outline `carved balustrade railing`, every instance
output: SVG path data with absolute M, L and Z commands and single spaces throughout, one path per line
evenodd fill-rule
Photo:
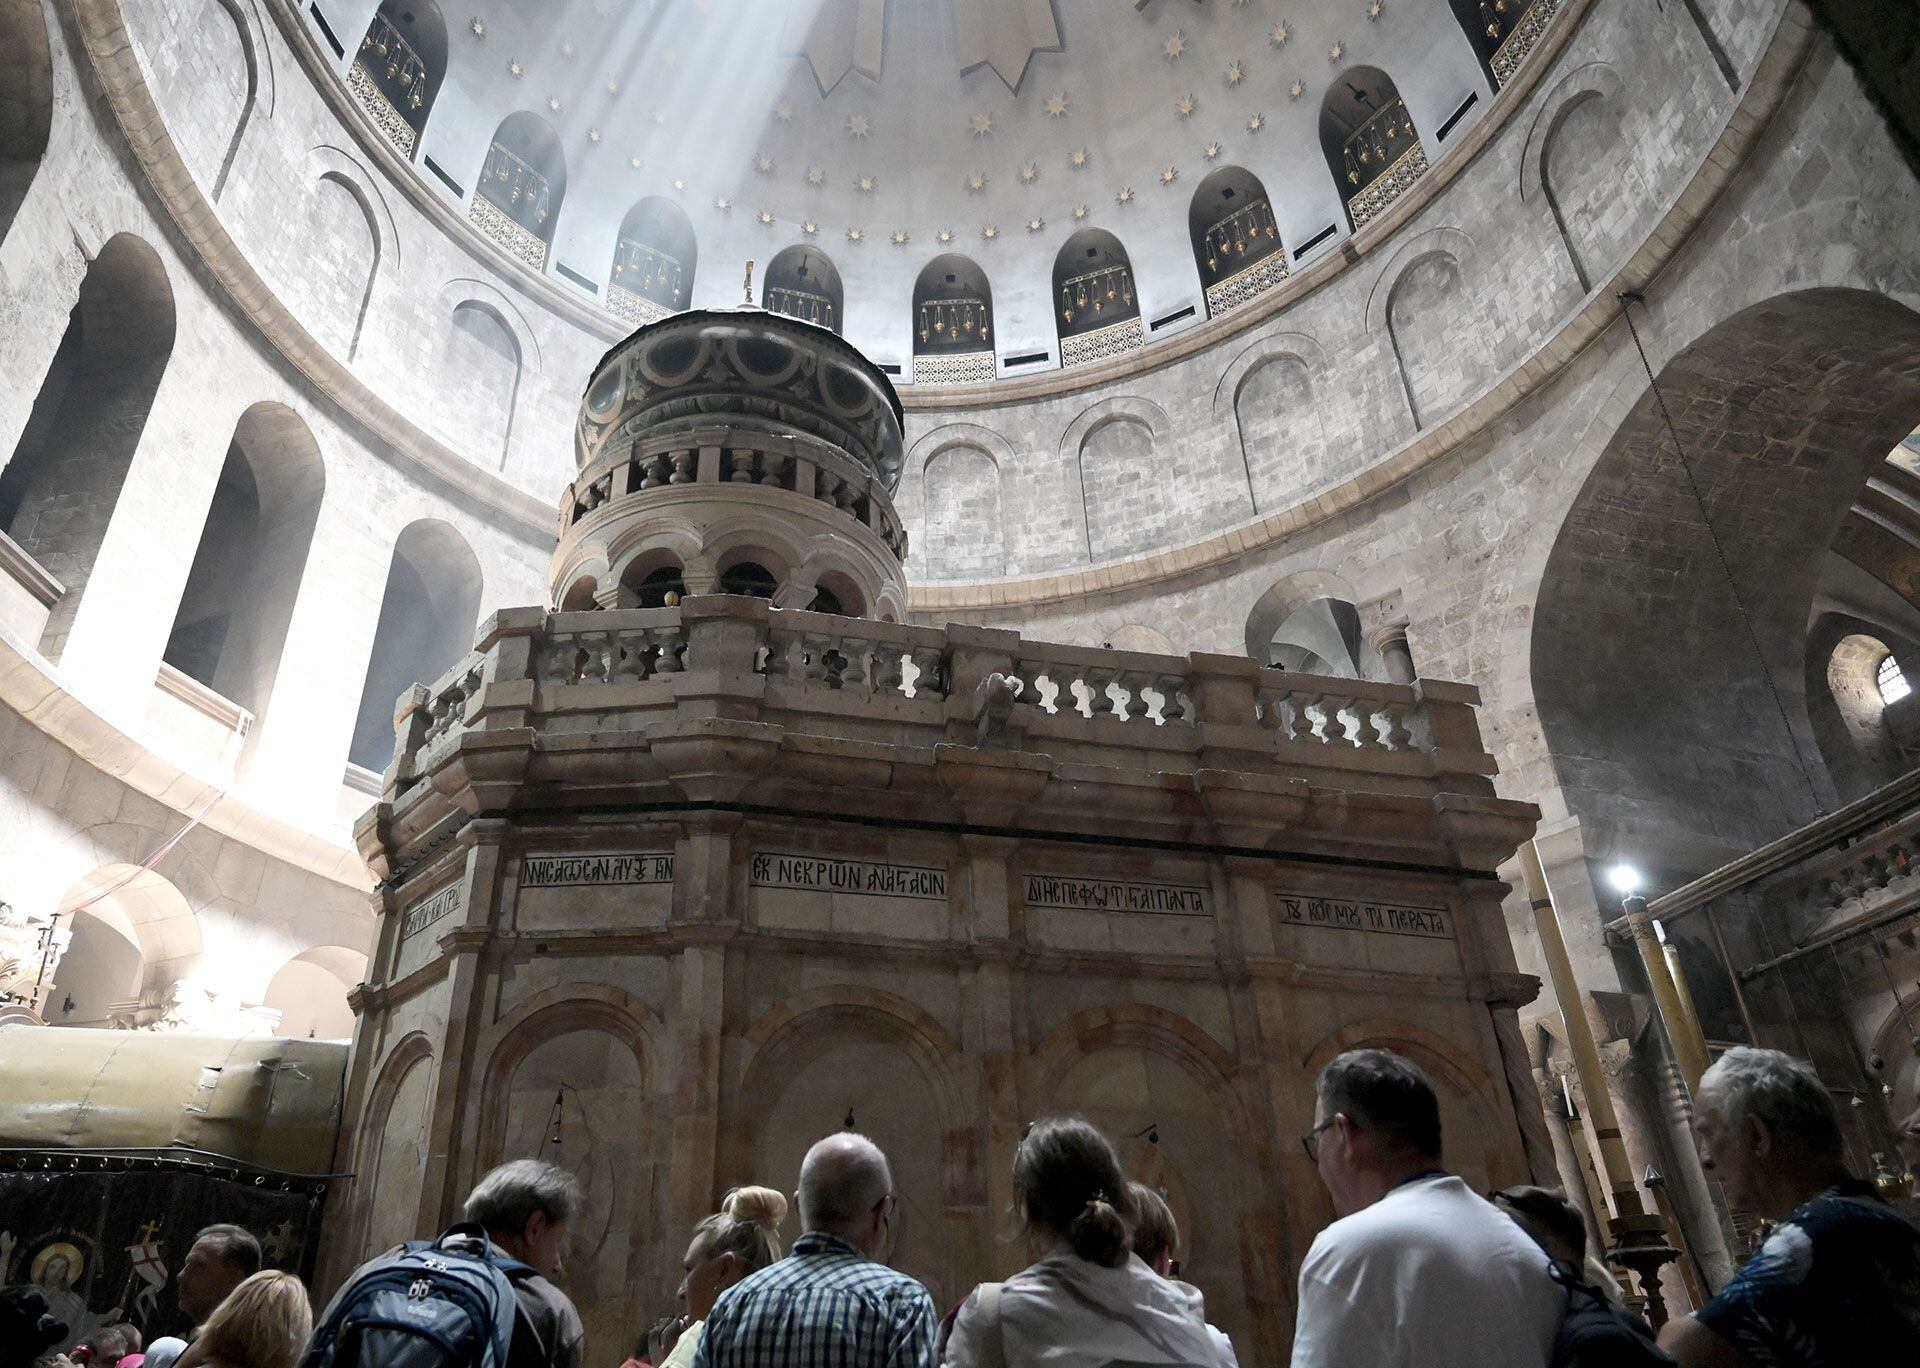
M 1512 29 L 1491 58 L 1489 64 L 1497 85 L 1504 88 L 1537 44 L 1561 6 L 1561 0 L 1534 0 L 1516 26 Z
M 1208 287 L 1206 293 L 1209 316 L 1216 317 L 1253 300 L 1284 282 L 1290 275 L 1289 263 L 1284 249 L 1277 250 Z
M 1107 359 L 1145 346 L 1146 336 L 1141 320 L 1134 317 L 1094 330 L 1061 338 L 1061 362 L 1063 367 L 1071 367 Z
M 1422 145 L 1417 142 L 1397 158 L 1391 166 L 1372 181 L 1349 202 L 1349 210 L 1355 232 L 1378 216 L 1428 169 L 1429 163 Z

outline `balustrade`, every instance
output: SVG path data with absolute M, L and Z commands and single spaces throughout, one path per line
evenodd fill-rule
M 1399 751 L 1431 748 L 1417 745 L 1413 724 L 1422 705 L 1404 686 L 1380 686 L 1347 680 L 1348 688 L 1328 687 L 1342 682 L 1276 671 L 1264 671 L 1269 678 L 1258 690 L 1256 703 L 1260 725 L 1291 740 L 1350 746 L 1362 750 Z

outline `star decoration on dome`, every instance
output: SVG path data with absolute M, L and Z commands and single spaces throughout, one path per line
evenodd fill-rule
M 1186 48 L 1183 31 L 1178 31 L 1173 35 L 1166 39 L 1163 45 L 1164 54 L 1169 61 L 1177 61 Z
M 847 237 L 850 242 L 857 243 L 864 241 L 864 231 L 859 228 L 851 228 L 847 230 Z
M 1036 233 L 1042 231 L 1045 227 L 1044 219 L 1039 217 L 1035 217 L 1027 221 L 1027 230 L 1031 233 Z
M 1275 24 L 1269 34 L 1270 44 L 1275 47 L 1283 46 L 1290 40 L 1291 32 L 1289 25 L 1284 22 Z
M 1248 118 L 1247 129 L 1249 133 L 1256 133 L 1264 127 L 1266 121 L 1263 113 L 1256 113 Z
M 1344 54 L 1344 45 L 1338 41 L 1330 45 L 1328 52 L 1329 60 L 1336 63 L 1340 61 Z
M 1037 163 L 1031 161 L 1020 165 L 1017 172 L 1022 183 L 1029 184 L 1037 182 L 1039 175 L 1039 169 Z
M 642 161 L 640 157 L 636 155 L 630 158 L 630 167 L 635 170 L 639 170 L 642 165 Z
M 1369 0 L 1366 9 L 1367 16 L 1370 21 L 1377 21 L 1384 12 L 1384 0 Z
M 1175 102 L 1175 108 L 1177 116 L 1183 119 L 1190 118 L 1197 109 L 1197 98 L 1192 93 L 1178 98 Z
M 1132 202 L 1135 197 L 1135 191 L 1130 187 L 1125 187 L 1116 193 L 1116 203 L 1120 205 L 1126 205 Z
M 1179 175 L 1177 167 L 1169 165 L 1159 173 L 1159 179 L 1163 186 L 1170 186 L 1177 180 Z
M 476 16 L 471 19 L 469 25 L 470 30 L 476 38 L 484 38 L 486 30 L 483 20 Z
M 1072 217 L 1077 221 L 1086 219 L 1089 214 L 1089 206 L 1083 203 L 1074 206 L 1072 212 Z
M 731 207 L 731 201 L 723 196 L 716 196 L 713 203 L 715 209 L 724 212 L 729 211 Z
M 1298 100 L 1305 93 L 1306 85 L 1302 79 L 1296 78 L 1288 87 L 1288 95 L 1291 100 Z
M 656 108 L 651 113 L 651 118 L 656 126 L 664 126 L 667 121 L 667 114 L 665 110 L 661 108 Z
M 760 224 L 764 226 L 772 226 L 775 222 L 775 216 L 769 211 L 763 210 L 758 213 L 757 218 Z
M 673 189 L 677 191 L 684 191 L 686 187 L 684 180 L 680 178 L 675 178 L 672 182 Z
M 558 96 L 549 96 L 546 103 L 550 111 L 557 113 L 561 111 L 562 107 L 562 102 Z
M 1222 155 L 1224 148 L 1220 142 L 1216 141 L 1208 144 L 1203 150 L 1203 158 L 1208 161 L 1215 161 Z
M 603 137 L 601 130 L 596 127 L 588 128 L 587 136 L 590 143 L 597 144 L 601 142 Z
M 894 246 L 904 246 L 910 242 L 910 235 L 906 229 L 896 229 L 890 235 L 890 240 Z
M 970 131 L 975 138 L 990 136 L 992 132 L 992 115 L 987 112 L 978 112 L 971 116 L 969 122 Z
M 1071 167 L 1076 170 L 1085 170 L 1090 164 L 1091 159 L 1090 150 L 1086 147 L 1082 146 L 1071 153 L 1069 159 Z
M 774 158 L 764 151 L 757 154 L 754 161 L 754 170 L 761 175 L 770 175 L 776 170 L 776 164 Z
M 561 52 L 564 59 L 571 60 L 575 55 L 575 47 L 571 41 L 567 41 L 562 43 Z
M 793 102 L 789 100 L 783 100 L 776 105 L 774 109 L 775 118 L 782 123 L 792 123 L 795 112 Z
M 816 235 L 818 231 L 818 224 L 812 221 L 803 221 L 801 225 L 801 230 L 802 234 L 810 237 Z
M 936 240 L 942 244 L 950 244 L 954 239 L 954 232 L 949 228 L 942 228 L 936 232 Z
M 983 239 L 990 241 L 996 239 L 999 235 L 999 228 L 995 225 L 990 224 L 983 226 L 982 233 Z
M 523 64 L 517 60 L 510 60 L 507 64 L 507 69 L 512 77 L 516 79 L 521 79 L 524 75 L 525 69 Z
M 1045 102 L 1044 107 L 1050 118 L 1060 118 L 1068 115 L 1070 102 L 1068 96 L 1063 93 L 1051 96 Z
M 620 81 L 616 78 L 606 81 L 606 89 L 609 96 L 617 96 L 621 88 Z
M 1236 60 L 1228 64 L 1223 73 L 1226 84 L 1230 86 L 1236 86 L 1242 83 L 1246 77 L 1246 70 L 1243 63 Z
M 877 177 L 871 174 L 856 176 L 855 183 L 856 189 L 862 194 L 872 194 L 877 188 Z
M 826 176 L 825 169 L 817 167 L 809 167 L 805 174 L 805 179 L 809 185 L 818 186 L 824 183 Z
M 966 187 L 969 193 L 980 193 L 984 191 L 988 183 L 988 178 L 985 173 L 976 172 L 969 175 L 966 182 Z
M 845 127 L 848 136 L 858 139 L 865 139 L 870 135 L 871 127 L 870 121 L 865 114 L 857 114 L 848 117 Z

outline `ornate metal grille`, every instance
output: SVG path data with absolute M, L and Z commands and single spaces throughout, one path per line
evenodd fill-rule
M 1068 278 L 1060 284 L 1059 315 L 1063 336 L 1092 331 L 1137 312 L 1134 287 L 1129 266 L 1111 265 Z
M 765 306 L 769 311 L 800 319 L 837 331 L 834 303 L 828 296 L 817 292 L 789 287 L 768 287 L 765 296 Z

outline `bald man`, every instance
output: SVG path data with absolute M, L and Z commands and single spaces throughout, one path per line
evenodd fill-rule
M 830 1363 L 848 1368 L 933 1368 L 935 1319 L 931 1298 L 922 1283 L 885 1266 L 894 1202 L 891 1173 L 883 1152 L 864 1136 L 843 1131 L 815 1143 L 802 1162 L 796 1201 L 804 1231 L 786 1258 L 747 1277 L 722 1294 L 708 1317 L 693 1368 L 773 1368 Z

